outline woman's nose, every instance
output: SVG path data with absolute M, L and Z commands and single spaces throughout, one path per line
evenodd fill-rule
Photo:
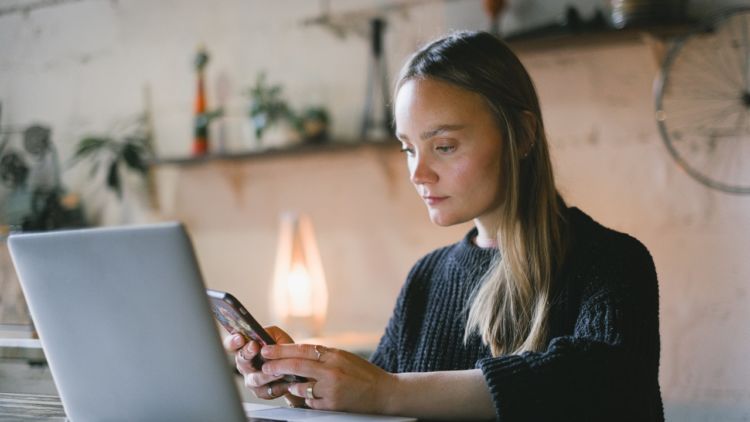
M 424 156 L 415 156 L 410 164 L 410 179 L 413 184 L 423 184 L 436 182 L 438 178 L 436 173 L 428 161 Z

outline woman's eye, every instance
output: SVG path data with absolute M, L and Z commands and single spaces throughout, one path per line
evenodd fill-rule
M 400 151 L 405 153 L 408 155 L 414 154 L 413 153 L 413 149 L 406 146 L 402 146 L 400 150 Z
M 436 146 L 435 149 L 439 152 L 444 153 L 448 153 L 453 152 L 456 148 L 455 146 L 447 145 L 445 146 Z

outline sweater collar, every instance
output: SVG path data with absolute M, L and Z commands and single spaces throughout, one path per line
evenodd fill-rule
M 452 253 L 452 258 L 461 266 L 474 266 L 478 264 L 485 263 L 484 268 L 500 251 L 496 248 L 482 248 L 476 245 L 472 240 L 479 234 L 475 226 L 464 236 L 462 240 L 454 245 Z M 576 207 L 571 207 L 565 210 L 568 225 L 572 229 L 575 227 L 580 229 L 580 226 L 584 226 L 591 221 L 591 218 Z M 568 233 L 573 234 L 577 230 L 572 230 Z
M 451 259 L 455 261 L 459 266 L 473 273 L 478 270 L 482 273 L 487 270 L 492 259 L 498 255 L 498 248 L 482 248 L 473 243 L 473 239 L 478 235 L 477 228 L 472 228 L 464 237 L 462 240 L 454 245 L 451 252 Z

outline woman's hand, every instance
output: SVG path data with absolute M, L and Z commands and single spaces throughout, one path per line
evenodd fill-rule
M 260 369 L 253 366 L 253 359 L 262 364 L 261 360 L 255 359 L 261 348 L 258 342 L 246 339 L 242 334 L 230 334 L 223 339 L 223 344 L 226 351 L 235 354 L 235 362 L 237 370 L 243 375 L 245 385 L 259 398 L 269 400 L 284 396 L 290 406 L 301 406 L 305 401 L 288 393 L 289 382 L 283 381 L 284 373 L 263 373 Z M 280 328 L 271 326 L 265 329 L 278 344 L 288 344 L 293 343 L 292 338 Z
M 271 376 L 275 374 L 292 374 L 309 378 L 310 382 L 289 384 L 288 391 L 298 398 L 303 398 L 309 408 L 366 413 L 385 413 L 389 407 L 389 393 L 393 391 L 393 387 L 396 382 L 396 377 L 356 355 L 345 351 L 313 345 L 300 344 L 286 345 L 279 344 L 272 346 L 266 346 L 261 349 L 261 355 L 266 361 L 262 368 L 263 375 Z

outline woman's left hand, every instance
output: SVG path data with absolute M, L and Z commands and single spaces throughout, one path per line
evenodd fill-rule
M 396 377 L 373 364 L 349 352 L 325 347 L 319 345 L 295 344 L 284 345 L 278 344 L 262 347 L 261 353 L 266 362 L 261 369 L 268 374 L 292 374 L 309 378 L 309 382 L 290 384 L 289 391 L 292 395 L 304 398 L 307 406 L 314 409 L 319 409 L 365 413 L 387 413 L 389 393 L 396 382 Z

